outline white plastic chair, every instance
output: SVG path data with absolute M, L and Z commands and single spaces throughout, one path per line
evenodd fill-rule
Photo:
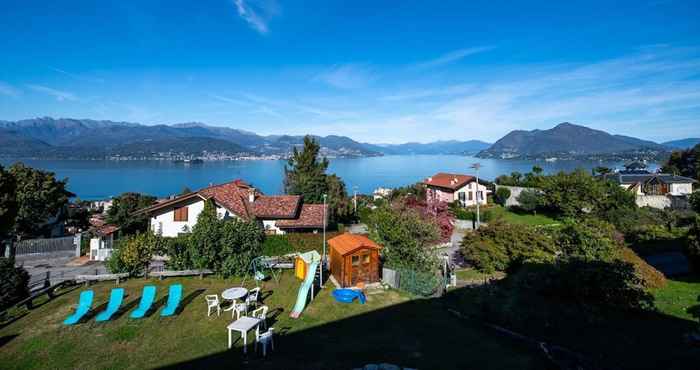
M 269 309 L 269 307 L 265 305 L 264 305 L 260 307 L 251 312 L 251 317 L 259 319 L 260 321 L 259 327 L 261 326 L 265 329 L 267 328 L 266 323 L 266 316 Z
M 267 349 L 268 343 L 273 351 L 274 347 L 273 334 L 274 328 L 269 328 L 265 333 L 260 333 L 259 326 L 256 330 L 256 343 L 255 347 L 257 352 L 258 345 L 262 345 L 263 356 L 266 356 Z
M 246 298 L 246 303 L 250 306 L 257 306 L 258 302 L 259 294 L 261 290 L 260 286 L 255 288 L 250 290 Z
M 217 315 L 218 316 L 220 316 L 221 312 L 220 302 L 219 299 L 218 295 L 214 294 L 215 295 L 207 295 L 206 294 L 205 299 L 207 303 L 207 308 L 208 312 L 207 314 L 208 318 L 212 313 L 212 309 L 216 309 Z
M 248 305 L 244 302 L 238 303 L 234 299 L 231 305 L 231 306 L 223 310 L 226 311 L 232 311 L 232 318 L 234 318 L 234 314 L 237 321 L 241 316 L 246 316 L 248 309 Z

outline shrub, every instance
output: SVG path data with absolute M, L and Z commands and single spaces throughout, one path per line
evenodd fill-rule
M 29 295 L 29 290 L 28 285 L 30 277 L 27 271 L 22 267 L 14 267 L 14 260 L 2 257 L 0 257 L 0 311 L 3 311 Z
M 166 263 L 166 268 L 173 270 L 185 270 L 194 268 L 189 246 L 189 235 L 182 235 L 172 238 L 165 238 L 165 254 L 170 258 Z
M 688 232 L 688 236 L 687 241 L 685 247 L 685 253 L 694 271 L 700 271 L 700 217 L 696 217 L 695 223 Z
M 294 248 L 288 239 L 287 235 L 267 235 L 263 243 L 263 255 L 272 256 L 279 256 L 294 252 Z
M 106 264 L 111 273 L 120 273 L 127 272 L 131 275 L 138 275 L 145 271 L 149 266 L 153 255 L 163 253 L 166 249 L 166 240 L 160 236 L 148 232 L 136 234 L 121 240 Z
M 531 190 L 524 190 L 518 195 L 517 199 L 519 206 L 517 207 L 526 212 L 534 212 L 543 205 L 542 197 L 537 191 Z
M 505 206 L 506 202 L 511 195 L 511 193 L 510 189 L 503 187 L 498 187 L 495 193 L 494 200 L 497 204 L 504 206 Z
M 475 268 L 486 272 L 501 271 L 512 269 L 525 262 L 544 262 L 553 260 L 556 250 L 550 237 L 537 228 L 526 225 L 513 224 L 497 221 L 466 234 L 461 244 L 461 251 L 466 260 L 473 264 Z
M 666 286 L 666 278 L 663 273 L 657 270 L 637 255 L 634 251 L 629 248 L 623 248 L 620 259 L 634 265 L 637 275 L 642 281 L 643 286 L 646 288 L 660 288 Z
M 405 269 L 398 269 L 400 289 L 416 295 L 427 297 L 427 296 L 431 296 L 437 292 L 440 280 L 434 272 L 424 272 Z
M 689 202 L 691 207 L 695 212 L 700 213 L 700 190 L 696 191 L 694 191 L 689 197 Z
M 249 271 L 251 261 L 261 254 L 264 237 L 264 232 L 255 221 L 245 221 L 237 219 L 223 221 L 221 229 L 221 235 L 219 253 L 220 266 L 216 269 L 218 273 L 224 276 L 243 275 Z
M 425 272 L 431 272 L 436 265 L 435 257 L 426 249 L 430 243 L 438 239 L 439 232 L 434 224 L 424 221 L 417 211 L 410 209 L 395 209 L 388 207 L 383 207 L 374 211 L 370 219 L 370 238 L 383 246 L 382 255 L 386 264 L 394 268 L 402 268 Z
M 582 221 L 575 221 L 570 219 L 565 221 L 563 227 L 557 232 L 556 239 L 557 244 L 565 256 L 591 261 L 596 260 L 609 261 L 620 255 L 622 244 L 621 236 L 616 235 L 616 232 L 613 226 L 605 222 L 594 219 L 589 219 Z

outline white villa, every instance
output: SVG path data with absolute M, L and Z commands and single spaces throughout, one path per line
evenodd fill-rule
M 150 218 L 149 227 L 151 231 L 167 237 L 174 237 L 191 231 L 204 207 L 204 202 L 211 199 L 215 204 L 218 215 L 221 219 L 235 217 L 247 220 L 257 220 L 264 228 L 268 234 L 282 234 L 295 231 L 316 231 L 323 228 L 325 211 L 322 204 L 304 204 L 302 196 L 292 195 L 281 195 L 267 196 L 241 180 L 236 180 L 231 182 L 212 186 L 180 196 L 160 202 L 137 212 L 149 214 Z
M 441 202 L 445 202 L 450 203 L 458 200 L 462 206 L 474 206 L 478 203 L 482 205 L 487 203 L 487 196 L 490 192 L 485 185 L 481 182 L 477 184 L 476 178 L 474 176 L 458 174 L 443 173 L 439 173 L 424 180 L 423 184 L 427 185 L 426 196 L 428 203 Z

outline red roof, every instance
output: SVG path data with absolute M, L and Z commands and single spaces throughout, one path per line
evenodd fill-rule
M 280 228 L 322 228 L 324 223 L 324 205 L 320 204 L 304 204 L 298 217 L 293 219 L 284 219 L 276 222 L 276 226 Z
M 328 240 L 329 246 L 342 256 L 352 253 L 362 248 L 381 249 L 381 247 L 364 235 L 345 233 Z
M 121 229 L 117 226 L 112 224 L 107 224 L 102 226 L 95 229 L 95 233 L 99 235 L 100 236 L 106 236 L 115 232 Z
M 302 197 L 297 195 L 284 195 L 266 196 L 241 180 L 236 180 L 227 183 L 211 186 L 149 207 L 138 212 L 149 213 L 164 209 L 168 209 L 182 202 L 192 198 L 213 199 L 216 203 L 242 218 L 247 219 L 257 218 L 278 220 L 285 227 L 323 227 L 323 205 L 302 205 Z M 250 200 L 251 193 L 255 194 L 251 204 Z
M 461 188 L 465 185 L 475 180 L 474 176 L 458 174 L 444 173 L 437 173 L 437 174 L 424 180 L 423 183 L 430 186 L 435 186 L 452 190 L 457 190 Z

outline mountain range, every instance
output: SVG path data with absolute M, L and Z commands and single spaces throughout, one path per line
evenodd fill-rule
M 136 123 L 79 119 L 57 119 L 45 117 L 16 121 L 0 121 L 0 156 L 11 157 L 97 159 L 117 157 L 133 158 L 176 157 L 180 156 L 220 158 L 251 156 L 273 156 L 284 157 L 303 144 L 303 136 L 281 135 L 263 136 L 247 131 L 224 127 L 211 126 L 201 123 L 184 123 L 169 125 L 144 125 Z M 401 154 L 473 154 L 491 145 L 478 141 L 444 141 L 432 143 L 383 144 L 379 145 L 358 142 L 345 136 L 330 135 L 326 136 L 313 136 L 320 142 L 322 155 L 333 157 L 359 157 Z
M 688 138 L 686 139 L 685 139 L 670 141 L 662 143 L 665 146 L 677 149 L 688 149 L 700 144 L 700 138 Z
M 641 157 L 650 158 L 663 155 L 673 149 L 668 146 L 628 136 L 610 134 L 606 132 L 570 123 L 564 122 L 551 129 L 543 130 L 538 129 L 530 131 L 518 130 L 512 131 L 496 142 L 489 148 L 478 153 L 479 158 L 521 158 L 525 159 L 552 158 L 566 159 L 594 157 L 622 158 Z

